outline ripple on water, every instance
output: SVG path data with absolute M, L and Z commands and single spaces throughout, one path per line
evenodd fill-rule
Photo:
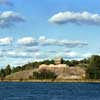
M 30 82 L 31 83 L 24 82 L 26 83 L 21 83 L 13 82 L 15 83 L 7 82 L 1 82 L 0 85 L 0 100 L 100 100 L 100 84 L 98 83 L 32 83 Z

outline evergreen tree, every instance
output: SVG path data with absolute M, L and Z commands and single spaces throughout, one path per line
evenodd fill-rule
M 3 69 L 1 69 L 0 72 L 0 77 L 3 78 L 6 76 L 5 70 Z
M 90 62 L 87 70 L 88 75 L 90 79 L 100 79 L 100 56 L 96 55 L 94 55 L 90 58 Z
M 10 75 L 11 73 L 11 69 L 10 65 L 7 65 L 5 69 L 5 73 L 6 75 Z

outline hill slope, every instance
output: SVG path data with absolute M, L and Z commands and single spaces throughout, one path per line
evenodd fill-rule
M 33 75 L 33 71 L 37 70 L 35 69 L 30 69 L 32 70 L 27 70 L 21 71 L 14 73 L 13 73 L 10 75 L 6 76 L 6 78 L 4 79 L 11 80 L 17 80 L 24 79 L 24 80 L 28 79 Z

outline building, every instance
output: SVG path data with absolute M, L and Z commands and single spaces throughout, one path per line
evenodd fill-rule
M 56 65 L 61 64 L 62 64 L 62 58 L 60 57 L 56 57 L 54 60 L 54 61 Z

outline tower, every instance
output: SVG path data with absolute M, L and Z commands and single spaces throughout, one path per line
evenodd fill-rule
M 60 57 L 56 57 L 54 60 L 55 64 L 57 65 L 62 63 L 62 58 Z

